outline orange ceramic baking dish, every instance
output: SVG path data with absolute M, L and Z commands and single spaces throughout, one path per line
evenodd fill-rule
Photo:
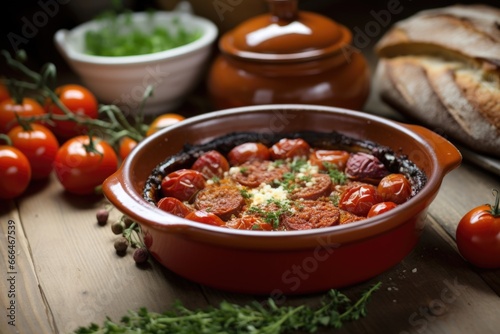
M 309 293 L 344 287 L 370 279 L 396 265 L 416 246 L 426 222 L 426 211 L 438 192 L 445 175 L 461 163 L 461 154 L 451 143 L 437 134 L 423 127 L 400 123 L 366 113 L 337 108 L 307 105 L 262 105 L 222 110 L 193 117 L 164 129 L 140 143 L 117 171 L 105 181 L 103 190 L 110 202 L 140 225 L 150 252 L 157 261 L 174 272 L 190 280 L 212 287 L 235 292 L 271 295 Z M 195 144 L 205 143 L 217 137 L 236 131 L 252 131 L 266 133 L 282 133 L 306 130 L 325 132 L 336 131 L 357 139 L 370 140 L 407 155 L 427 175 L 427 182 L 418 194 L 402 205 L 384 214 L 355 223 L 311 230 L 293 231 L 261 231 L 235 230 L 193 222 L 164 212 L 143 199 L 142 193 L 146 180 L 156 165 L 168 157 L 182 150 L 186 143 Z

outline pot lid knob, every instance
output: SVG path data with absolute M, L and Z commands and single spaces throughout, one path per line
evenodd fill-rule
M 291 61 L 322 57 L 339 51 L 343 47 L 351 43 L 352 34 L 346 27 L 320 14 L 304 11 L 298 11 L 298 0 L 267 0 L 270 10 L 269 14 L 263 14 L 247 20 L 222 36 L 219 42 L 219 47 L 222 52 L 229 55 L 256 61 Z

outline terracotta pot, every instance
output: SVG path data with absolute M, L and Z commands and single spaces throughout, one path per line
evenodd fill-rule
M 361 110 L 369 96 L 370 75 L 367 63 L 363 55 L 351 45 L 352 34 L 346 27 L 323 16 L 312 12 L 298 11 L 296 0 L 268 0 L 270 7 L 270 14 L 262 14 L 244 22 L 222 36 L 219 41 L 220 54 L 214 61 L 208 75 L 208 89 L 213 105 L 218 109 L 251 105 L 282 103 L 298 103 L 334 106 Z
M 116 173 L 106 180 L 103 187 L 106 197 L 122 212 L 140 223 L 150 253 L 162 264 L 176 273 L 191 280 L 213 287 L 236 292 L 266 294 L 290 294 L 314 292 L 351 285 L 374 277 L 400 262 L 416 245 L 425 224 L 426 210 L 436 195 L 445 175 L 460 164 L 461 156 L 458 150 L 445 139 L 423 127 L 402 124 L 368 114 L 329 107 L 301 105 L 267 105 L 238 108 L 209 113 L 191 118 L 163 130 L 141 142 Z M 171 215 L 143 200 L 142 193 L 146 180 L 156 165 L 182 149 L 186 143 L 199 144 L 234 131 L 255 131 L 263 134 L 300 131 L 311 130 L 323 132 L 337 131 L 354 138 L 371 140 L 408 155 L 427 176 L 427 183 L 418 194 L 402 205 L 384 214 L 355 223 L 311 230 L 293 231 L 264 231 L 234 230 L 194 222 Z

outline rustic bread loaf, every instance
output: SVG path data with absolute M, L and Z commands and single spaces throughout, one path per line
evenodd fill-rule
M 494 8 L 484 5 L 456 5 L 448 7 L 423 11 L 405 20 L 396 23 L 380 40 L 375 47 L 379 60 L 374 78 L 376 87 L 383 101 L 410 117 L 434 130 L 450 137 L 474 150 L 494 156 L 500 157 L 500 9 Z

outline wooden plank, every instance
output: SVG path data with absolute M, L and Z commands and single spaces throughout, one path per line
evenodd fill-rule
M 198 286 L 164 270 L 157 265 L 147 269 L 140 269 L 136 267 L 130 254 L 123 257 L 118 256 L 114 250 L 113 243 L 116 236 L 111 232 L 110 224 L 101 228 L 96 222 L 95 211 L 104 205 L 102 197 L 90 197 L 74 196 L 64 192 L 57 180 L 53 179 L 34 200 L 23 201 L 20 206 L 24 225 L 29 239 L 36 272 L 53 314 L 57 332 L 68 333 L 80 326 L 86 326 L 93 322 L 101 324 L 107 316 L 119 320 L 130 309 L 137 309 L 144 306 L 152 310 L 161 311 L 170 306 L 174 299 L 190 299 L 187 304 L 194 306 L 201 301 L 195 297 L 199 291 Z M 113 210 L 111 219 L 117 219 L 120 213 Z
M 500 189 L 500 180 L 497 175 L 478 168 L 465 160 L 458 169 L 453 171 L 446 176 L 444 180 L 441 188 L 436 198 L 431 205 L 430 208 L 436 218 L 453 238 L 455 237 L 455 231 L 459 221 L 463 215 L 473 208 L 486 203 L 494 204 L 494 197 L 492 193 L 492 189 Z
M 0 321 L 0 333 L 50 333 L 54 331 L 54 325 L 49 304 L 47 305 L 40 287 L 38 285 L 38 279 L 35 272 L 28 241 L 25 234 L 22 221 L 14 201 L 2 201 L 0 209 L 0 266 L 2 273 L 0 287 L 0 305 L 2 309 Z
M 459 255 L 450 242 L 443 239 L 450 237 L 435 219 L 431 211 L 421 240 L 415 250 L 398 265 L 381 275 L 367 282 L 340 290 L 352 299 L 356 299 L 373 284 L 379 281 L 383 283 L 381 290 L 375 293 L 369 305 L 367 317 L 353 323 L 346 324 L 338 333 L 483 333 L 494 333 L 500 324 L 496 310 L 500 305 L 498 296 L 484 281 Z M 211 304 L 217 304 L 224 299 L 237 303 L 246 303 L 253 299 L 262 302 L 266 299 L 262 296 L 251 296 L 236 294 L 205 288 L 204 290 Z M 320 303 L 321 294 L 301 296 L 288 296 L 286 300 L 287 304 L 296 305 L 304 304 L 313 305 Z M 318 333 L 329 333 L 329 330 L 323 330 Z

